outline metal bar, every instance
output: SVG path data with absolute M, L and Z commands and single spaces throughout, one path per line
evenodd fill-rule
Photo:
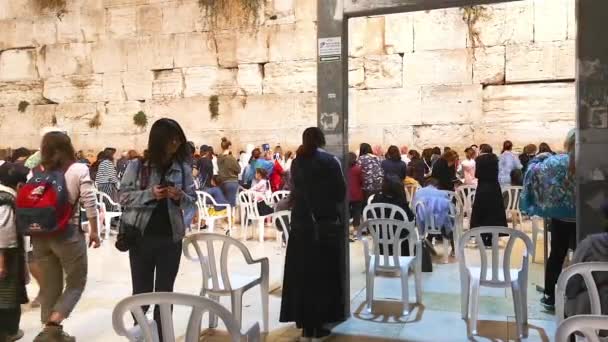
M 461 7 L 502 3 L 506 2 L 523 1 L 521 0 L 344 0 L 344 17 L 348 18 L 366 16 L 384 15 L 388 14 L 397 13 L 429 10 L 445 8 Z

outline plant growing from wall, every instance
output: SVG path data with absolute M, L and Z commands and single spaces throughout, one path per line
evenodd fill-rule
M 209 104 L 208 109 L 209 107 L 210 116 L 212 120 L 217 120 L 219 116 L 219 97 L 216 95 L 212 95 L 209 99 Z
M 259 19 L 259 11 L 265 0 L 198 0 L 199 5 L 202 10 L 204 10 L 208 20 L 212 28 L 217 28 L 219 22 L 223 21 L 232 26 L 234 24 L 240 26 L 250 26 L 255 24 Z
M 143 111 L 138 111 L 133 117 L 133 121 L 136 126 L 141 128 L 145 128 L 147 125 L 148 121 L 147 116 Z
M 473 49 L 477 47 L 483 47 L 483 43 L 481 39 L 479 27 L 478 29 L 477 24 L 480 20 L 490 19 L 489 9 L 485 6 L 467 6 L 460 8 L 463 16 L 463 20 L 467 26 L 468 34 L 470 43 L 470 47 Z
M 54 113 L 51 120 L 51 124 L 54 126 L 56 126 L 58 122 L 57 118 L 55 114 Z
M 90 128 L 94 128 L 96 129 L 100 127 L 102 123 L 101 120 L 101 116 L 99 112 L 94 116 L 94 117 L 90 119 L 88 124 Z
M 48 10 L 49 11 L 56 11 L 57 17 L 60 18 L 65 14 L 66 10 L 66 0 L 34 0 L 34 2 L 37 6 L 40 11 Z
M 18 105 L 18 111 L 22 113 L 24 113 L 27 109 L 30 104 L 29 102 L 25 101 L 20 101 Z

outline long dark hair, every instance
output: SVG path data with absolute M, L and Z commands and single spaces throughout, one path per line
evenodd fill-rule
M 504 141 L 503 146 L 502 152 L 500 153 L 504 153 L 506 151 L 511 151 L 513 147 L 513 143 L 511 141 L 507 140 L 508 141 Z
M 148 155 L 147 159 L 150 165 L 160 169 L 168 167 L 172 161 L 176 161 L 180 163 L 186 162 L 190 157 L 190 151 L 185 134 L 180 125 L 175 120 L 166 118 L 163 118 L 156 121 L 152 126 L 150 132 L 148 146 Z M 176 152 L 173 156 L 168 156 L 168 147 L 173 139 L 177 139 L 180 144 Z
M 297 152 L 297 156 L 307 157 L 311 157 L 317 149 L 325 146 L 326 142 L 324 134 L 318 127 L 309 127 L 303 132 L 302 139 L 302 144 L 299 148 Z
M 53 131 L 46 134 L 44 136 L 41 143 L 41 165 L 47 170 L 53 171 L 57 170 L 66 169 L 76 161 L 75 156 L 75 151 L 71 141 L 68 135 L 62 132 Z
M 407 199 L 404 187 L 400 181 L 393 177 L 385 177 L 382 184 L 382 192 L 383 194 L 397 199 L 403 202 L 407 202 Z
M 349 152 L 348 157 L 348 166 L 351 167 L 355 166 L 357 163 L 357 155 L 353 152 Z
M 393 161 L 400 161 L 402 160 L 400 152 L 398 147 L 394 145 L 391 145 L 388 150 L 385 158 Z
M 553 152 L 549 145 L 547 143 L 543 142 L 539 145 L 539 153 L 549 153 L 553 154 Z
M 421 158 L 421 157 L 418 151 L 416 150 L 410 150 L 408 154 L 409 154 L 411 160 L 417 160 Z
M 368 154 L 373 154 L 372 146 L 367 143 L 361 143 L 360 146 L 359 156 L 362 156 Z

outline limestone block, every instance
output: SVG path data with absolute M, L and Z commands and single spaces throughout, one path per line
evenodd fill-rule
M 534 41 L 537 42 L 553 41 L 566 40 L 568 28 L 568 7 L 567 0 L 534 0 Z
M 270 28 L 268 44 L 269 48 L 269 61 L 273 62 L 277 62 L 297 60 L 311 59 L 316 57 L 317 49 L 317 41 L 316 24 L 312 22 L 299 22 L 295 24 L 277 25 Z
M 36 18 L 33 22 L 32 38 L 33 42 L 36 46 L 51 45 L 57 43 L 57 18 L 54 16 L 50 16 L 48 17 L 40 17 Z
M 403 65 L 403 58 L 397 54 L 392 55 L 376 56 L 366 56 L 364 59 L 365 81 L 365 87 L 369 89 L 380 88 L 398 88 L 402 87 L 403 77 L 402 69 Z
M 184 95 L 186 97 L 221 95 L 232 95 L 236 93 L 237 88 L 236 83 L 237 69 L 228 69 L 213 67 L 193 67 L 184 69 L 184 80 L 185 84 Z
M 502 84 L 505 80 L 506 52 L 504 46 L 494 46 L 496 47 L 480 48 L 475 48 L 475 58 L 473 61 L 473 83 L 477 85 L 477 83 L 486 85 L 491 84 Z
M 486 87 L 483 92 L 483 123 L 489 123 L 563 121 L 574 120 L 576 111 L 575 83 L 567 82 L 568 83 L 524 84 Z
M 54 76 L 44 80 L 44 97 L 54 102 L 60 103 L 69 102 L 99 102 L 104 101 L 103 84 L 103 76 L 99 74 L 91 74 L 87 75 Z
M 380 55 L 385 53 L 385 45 L 384 41 L 385 37 L 385 17 L 373 17 L 371 18 L 362 17 L 358 18 L 349 19 L 349 56 L 358 57 L 368 55 Z
M 177 98 L 164 101 L 153 101 L 151 104 L 150 113 L 155 118 L 167 117 L 178 121 L 184 130 L 187 137 L 200 137 L 199 132 L 210 129 L 219 130 L 228 127 L 235 127 L 229 101 L 232 97 L 219 97 L 219 115 L 216 119 L 211 119 L 209 109 L 209 97 L 205 96 L 197 96 L 195 97 Z M 205 141 L 204 143 L 209 143 L 212 141 Z
M 126 95 L 125 90 L 123 86 L 121 73 L 104 73 L 103 76 L 103 91 L 104 101 L 121 102 L 126 101 Z
M 373 126 L 357 127 L 349 128 L 349 147 L 350 151 L 356 151 L 358 154 L 359 148 L 361 143 L 368 143 L 373 145 L 377 144 L 381 144 L 384 137 L 384 127 L 379 125 Z
M 364 62 L 364 58 L 349 58 L 349 87 L 353 87 L 361 89 L 365 88 L 365 75 Z
M 421 123 L 421 95 L 419 86 L 401 89 L 381 89 L 373 90 L 351 91 L 351 99 L 349 105 L 350 110 L 349 125 L 356 127 L 365 127 L 371 125 L 386 125 L 401 124 L 412 125 Z
M 99 108 L 96 103 L 62 103 L 57 106 L 56 113 L 57 125 L 69 132 L 71 136 L 76 136 L 82 132 L 90 131 L 89 123 L 93 119 L 101 112 L 102 108 Z
M 482 18 L 480 18 L 474 26 L 479 35 L 478 39 L 480 40 L 481 46 L 494 46 L 498 45 L 528 43 L 534 41 L 534 10 L 532 1 L 526 0 L 496 4 L 489 6 L 485 6 L 486 10 Z M 470 37 L 468 40 L 468 47 L 473 46 Z M 475 44 L 475 46 L 479 46 L 480 44 Z
M 168 69 L 166 70 L 155 70 L 152 86 L 152 95 L 154 99 L 163 99 L 180 97 L 183 95 L 184 85 L 183 75 L 181 69 Z
M 158 5 L 151 5 L 147 6 L 141 6 L 137 8 L 136 27 L 138 35 L 150 35 L 157 34 L 162 32 L 163 17 L 163 13 L 162 8 Z
M 404 86 L 419 85 L 440 85 L 463 84 L 472 84 L 472 54 L 466 49 L 451 50 L 420 51 L 410 54 L 405 54 L 403 71 L 404 81 Z
M 482 85 L 477 84 L 475 85 L 451 86 L 423 86 L 421 94 L 422 112 L 422 124 L 461 124 L 473 122 L 477 122 L 482 116 L 482 102 L 483 94 Z
M 224 31 L 224 32 L 217 34 L 213 37 L 215 44 L 217 48 L 217 61 L 220 67 L 229 68 L 234 68 L 238 66 L 237 49 L 237 33 L 234 31 Z
M 137 33 L 136 20 L 136 7 L 130 6 L 132 7 L 125 7 L 107 8 L 106 31 L 109 37 L 115 39 L 132 37 Z
M 424 12 L 417 12 L 413 13 L 415 38 L 414 41 L 414 50 L 418 52 L 422 50 L 457 49 L 461 49 L 466 47 L 468 32 L 467 24 L 463 20 L 463 16 L 459 8 L 451 8 L 449 9 L 441 9 Z
M 91 44 L 91 54 L 93 66 L 93 71 L 96 73 L 112 73 L 126 71 L 127 69 L 127 58 L 126 41 L 114 39 L 112 40 L 107 39 Z
M 254 32 L 248 31 L 237 31 L 237 37 L 236 56 L 239 64 L 258 63 L 265 63 L 269 61 L 269 50 L 268 46 L 269 32 L 267 27 L 259 27 Z
M 0 106 L 18 105 L 22 101 L 26 101 L 32 104 L 40 104 L 45 103 L 42 94 L 43 86 L 41 81 L 37 80 L 27 80 L 29 81 L 0 82 Z
M 472 125 L 468 124 L 463 124 L 461 125 L 442 125 L 420 126 L 414 127 L 414 141 L 413 145 L 420 150 L 435 146 L 448 146 L 459 151 L 464 149 L 465 146 L 470 146 L 474 141 L 474 129 Z
M 385 127 L 383 128 L 382 145 L 386 148 L 391 145 L 394 145 L 400 147 L 404 145 L 408 146 L 412 146 L 414 142 L 414 127 L 412 126 L 394 125 L 396 126 Z M 372 140 L 367 141 L 376 141 Z
M 296 61 L 292 62 L 269 63 L 265 65 L 264 74 L 264 94 L 282 94 L 306 92 L 315 92 L 317 87 L 317 70 L 315 61 Z
M 575 41 L 565 41 L 563 42 L 555 42 L 541 43 L 526 45 L 513 45 L 507 46 L 506 53 L 506 78 L 507 82 L 513 82 L 564 79 L 570 79 L 575 77 Z
M 237 78 L 237 83 L 239 90 L 243 91 L 246 95 L 257 95 L 262 94 L 263 76 L 263 66 L 259 64 L 241 64 L 238 69 Z
M 162 8 L 162 32 L 166 34 L 179 33 L 194 32 L 197 19 L 201 14 L 201 10 L 197 2 L 198 1 L 182 1 L 174 3 L 167 3 Z
M 317 1 L 301 0 L 295 0 L 295 15 L 297 21 L 317 21 Z
M 295 14 L 295 0 L 272 0 L 272 4 L 273 14 L 277 16 L 278 18 L 287 17 L 293 17 Z
M 134 72 L 130 71 L 122 73 L 122 83 L 126 94 L 126 98 L 128 101 L 139 100 L 147 100 L 152 98 L 152 92 L 153 72 L 149 71 L 136 71 Z
M 566 0 L 567 12 L 567 38 L 568 40 L 572 40 L 576 39 L 577 30 L 576 13 L 576 8 L 575 4 L 576 0 Z
M 112 102 L 105 104 L 105 109 L 102 116 L 102 126 L 99 128 L 103 129 L 104 133 L 117 133 L 131 135 L 136 135 L 141 133 L 142 129 L 133 123 L 133 116 L 140 111 L 143 111 L 148 114 L 144 104 L 137 101 L 128 101 L 126 102 L 120 102 L 116 103 Z M 149 117 L 149 127 L 152 123 Z
M 40 129 L 46 126 L 50 126 L 55 110 L 55 105 L 29 105 L 24 113 L 18 112 L 18 106 L 12 106 L 0 107 L 0 136 L 2 136 L 2 140 L 0 143 L 0 147 L 10 147 L 14 148 L 18 146 L 22 146 L 28 148 L 36 149 L 40 148 Z
M 0 50 L 16 48 L 33 47 L 33 21 L 29 19 L 20 19 L 12 19 L 0 20 Z
M 90 42 L 96 41 L 105 37 L 105 22 L 106 18 L 105 13 L 102 9 L 95 10 L 87 7 L 86 11 L 69 11 L 59 20 L 55 18 L 57 29 L 57 43 L 67 43 Z
M 414 14 L 410 13 L 401 13 L 397 14 L 392 14 L 385 17 L 385 49 L 387 54 L 406 53 L 411 53 L 414 49 Z
M 563 142 L 569 130 L 575 127 L 574 115 L 571 120 L 567 121 L 544 122 L 542 121 L 531 122 L 533 121 L 482 125 L 476 128 L 475 135 L 476 142 L 491 144 L 496 149 L 500 148 L 506 136 L 513 142 L 514 146 L 519 149 L 528 144 L 533 143 L 537 145 L 541 142 L 546 142 L 557 151 L 563 150 Z
M 36 79 L 38 78 L 38 74 L 35 63 L 36 53 L 36 49 L 28 49 L 24 50 L 7 50 L 0 53 L 0 81 L 10 81 L 21 80 Z
M 157 0 L 103 0 L 103 6 L 106 7 L 128 6 L 143 5 L 145 5 L 151 2 L 160 2 Z
M 175 43 L 176 47 L 175 51 L 174 60 L 175 67 L 206 66 L 217 66 L 218 58 L 215 49 L 215 45 L 212 38 L 206 33 L 184 33 L 175 35 Z
M 36 60 L 40 76 L 44 78 L 56 76 L 75 74 L 89 74 L 93 72 L 93 65 L 91 55 L 91 45 L 87 43 L 75 43 L 73 44 L 63 44 L 46 46 L 42 46 L 38 51 L 38 56 Z
M 146 36 L 127 41 L 125 44 L 127 52 L 127 70 L 132 71 L 171 69 L 174 67 L 174 60 L 176 53 L 176 40 L 174 36 L 168 35 L 154 36 Z

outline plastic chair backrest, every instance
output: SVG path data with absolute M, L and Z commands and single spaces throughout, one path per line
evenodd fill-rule
M 442 227 L 436 225 L 435 217 L 431 211 L 427 209 L 426 205 L 421 201 L 417 201 L 415 205 L 415 210 L 416 216 L 422 215 L 424 219 L 423 222 L 425 226 L 420 226 L 421 223 L 418 219 L 417 222 L 420 230 L 424 235 L 428 234 L 435 235 L 442 235 Z M 449 216 L 454 222 L 457 214 L 455 205 L 451 202 L 449 205 Z
M 373 204 L 372 203 L 374 199 L 375 195 L 374 196 L 373 194 L 369 196 L 367 200 L 367 205 Z
M 559 322 L 565 319 L 565 302 L 566 288 L 569 280 L 576 275 L 582 276 L 589 297 L 592 315 L 602 315 L 601 305 L 601 301 L 598 287 L 594 279 L 593 274 L 595 272 L 608 272 L 608 262 L 586 262 L 575 264 L 568 267 L 562 271 L 556 284 L 555 297 L 556 301 L 555 305 L 556 313 L 556 318 L 559 324 Z
M 406 185 L 405 188 L 406 196 L 409 204 L 410 203 L 411 203 L 413 199 L 416 192 L 420 189 L 420 185 Z
M 241 333 L 239 325 L 233 315 L 219 303 L 204 297 L 178 293 L 156 292 L 136 295 L 123 299 L 115 306 L 112 316 L 113 328 L 118 335 L 127 337 L 131 341 L 136 341 L 138 337 L 133 334 L 133 328 L 127 329 L 124 320 L 124 315 L 130 312 L 137 322 L 145 341 L 159 342 L 158 332 L 146 317 L 141 306 L 159 305 L 162 328 L 163 342 L 176 342 L 173 320 L 172 305 L 192 307 L 186 331 L 185 342 L 198 342 L 200 338 L 202 315 L 207 312 L 220 318 L 223 322 L 231 337 L 231 341 L 236 342 L 245 338 L 249 341 L 259 341 L 260 337 L 259 327 L 257 323 L 245 334 Z
M 409 255 L 414 256 L 415 245 L 419 240 L 417 231 L 413 222 L 409 222 L 392 219 L 376 219 L 365 221 L 359 228 L 359 235 L 361 238 L 361 233 L 367 230 L 373 241 L 373 255 L 375 255 L 376 265 L 375 263 L 376 270 L 395 270 L 400 268 L 401 245 L 401 241 L 405 240 L 409 240 Z M 408 231 L 407 238 L 401 240 L 400 236 L 404 230 Z M 389 246 L 393 246 L 393 256 L 388 255 Z M 382 245 L 384 254 L 380 256 L 380 246 Z
M 279 222 L 283 228 L 283 232 L 285 236 L 286 243 L 288 243 L 290 230 L 291 228 L 291 211 L 287 210 L 283 210 L 283 211 L 274 212 L 272 221 L 275 226 L 277 229 Z
M 276 205 L 279 202 L 290 195 L 290 191 L 282 190 L 281 190 L 273 193 L 272 192 L 271 199 L 271 203 Z
M 457 192 L 457 197 L 458 202 L 462 204 L 462 212 L 470 215 L 474 201 L 474 199 L 476 192 L 476 187 L 472 185 L 463 185 L 458 188 L 456 194 Z
M 197 205 L 199 209 L 199 212 L 202 217 L 202 218 L 207 219 L 211 217 L 209 213 L 209 209 L 214 208 L 217 204 L 215 200 L 209 193 L 202 191 L 196 191 L 197 199 Z
M 110 196 L 103 192 L 99 191 L 96 192 L 97 198 L 97 203 L 103 203 L 107 202 L 111 204 L 112 206 L 113 207 L 119 209 L 116 211 L 108 211 L 106 207 L 106 211 L 111 212 L 121 212 L 121 208 L 120 204 L 112 200 Z
M 363 220 L 365 221 L 369 220 L 388 219 L 395 219 L 396 214 L 398 213 L 402 215 L 403 219 L 407 220 L 408 217 L 404 210 L 398 206 L 392 204 L 384 203 L 373 203 L 366 206 L 363 211 Z
M 526 249 L 523 253 L 522 269 L 527 275 L 529 256 L 534 254 L 534 248 L 531 240 L 525 233 L 506 227 L 479 227 L 465 232 L 459 241 L 457 250 L 461 273 L 468 272 L 468 268 L 465 257 L 465 247 L 468 241 L 472 238 L 476 239 L 478 249 L 480 253 L 480 278 L 481 284 L 490 285 L 503 285 L 510 284 L 511 280 L 511 257 L 516 241 L 521 240 L 524 242 Z M 481 234 L 492 234 L 491 264 L 488 264 L 488 258 Z M 499 265 L 501 257 L 501 250 L 498 241 L 501 234 L 508 237 L 509 239 L 502 256 L 502 267 Z M 502 271 L 502 281 L 500 278 L 500 271 Z M 488 266 L 490 266 L 490 274 L 488 274 Z
M 242 191 L 239 195 L 239 200 L 241 205 L 245 207 L 247 218 L 250 219 L 259 219 L 260 217 L 259 212 L 257 206 L 256 196 L 255 192 L 247 190 L 248 191 Z
M 203 283 L 201 293 L 202 296 L 206 290 L 219 291 L 232 291 L 228 266 L 228 260 L 230 247 L 234 246 L 241 252 L 247 263 L 252 263 L 253 259 L 247 247 L 241 242 L 228 236 L 222 234 L 204 233 L 197 233 L 185 237 L 183 241 L 183 251 L 184 255 L 188 260 L 195 261 L 199 261 L 203 276 Z M 220 242 L 221 249 L 219 255 L 216 254 L 216 249 L 215 242 Z M 196 251 L 197 257 L 192 257 L 190 246 Z M 212 288 L 209 288 L 209 279 L 211 279 Z
M 598 335 L 597 330 L 608 330 L 608 316 L 596 315 L 576 315 L 564 320 L 558 327 L 555 334 L 555 342 L 566 342 L 570 341 L 570 337 L 573 333 L 578 332 L 583 334 L 587 342 L 598 342 L 602 341 Z
M 507 194 L 507 200 L 508 198 L 507 204 L 505 208 L 508 211 L 519 211 L 520 209 L 519 210 L 520 195 L 524 187 L 520 186 L 506 186 L 508 187 L 504 187 L 502 192 Z

